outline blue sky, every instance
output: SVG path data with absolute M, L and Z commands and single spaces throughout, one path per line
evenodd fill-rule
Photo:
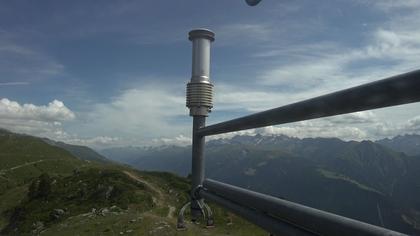
M 212 47 L 211 79 L 215 86 L 215 103 L 207 123 L 213 123 L 301 100 L 420 68 L 420 30 L 417 23 L 420 18 L 420 1 L 413 0 L 401 1 L 384 0 L 380 1 L 347 0 L 323 1 L 297 0 L 263 0 L 257 7 L 249 7 L 241 0 L 128 1 L 0 1 L 0 126 L 15 131 L 99 148 L 122 145 L 186 144 L 190 142 L 191 120 L 185 107 L 185 86 L 190 78 L 191 64 L 191 45 L 187 38 L 188 30 L 200 27 L 209 28 L 217 34 Z M 375 139 L 407 133 L 420 133 L 420 105 L 413 104 L 403 106 L 247 131 L 242 133 L 284 134 L 300 137 L 339 137 L 345 139 Z

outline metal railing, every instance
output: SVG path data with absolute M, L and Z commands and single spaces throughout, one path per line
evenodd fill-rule
M 195 106 L 191 106 L 187 97 L 187 105 L 191 110 L 190 115 L 194 116 L 193 131 L 192 156 L 192 186 L 190 207 L 193 221 L 201 217 L 207 218 L 207 226 L 213 226 L 212 212 L 203 200 L 208 200 L 230 210 L 273 234 L 284 235 L 404 235 L 397 232 L 295 203 L 209 179 L 204 179 L 204 154 L 205 136 L 213 135 L 248 129 L 294 122 L 355 112 L 411 103 L 420 101 L 420 70 L 418 70 L 384 79 L 295 103 L 209 126 L 205 126 L 205 118 L 212 107 L 211 100 L 213 96 L 207 96 L 205 102 L 200 103 L 198 89 L 196 96 Z M 190 31 L 190 38 L 193 42 L 193 75 L 191 83 L 205 83 L 211 85 L 209 80 L 210 42 L 214 40 L 214 33 L 204 29 Z M 180 212 L 178 224 L 178 228 L 185 228 L 183 217 L 186 206 Z M 197 69 L 196 66 L 204 63 L 206 70 Z M 205 45 L 205 49 L 200 49 L 200 45 Z

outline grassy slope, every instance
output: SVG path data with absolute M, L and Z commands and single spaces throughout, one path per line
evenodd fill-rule
M 53 174 L 67 174 L 77 167 L 82 167 L 86 163 L 79 160 L 63 149 L 49 145 L 40 139 L 34 137 L 9 133 L 0 133 L 0 178 L 3 184 L 6 183 L 18 185 L 26 183 L 34 177 L 38 176 L 42 173 L 47 171 Z
M 51 175 L 70 175 L 75 168 L 84 168 L 94 164 L 89 164 L 79 160 L 66 151 L 60 148 L 48 145 L 41 139 L 29 136 L 10 133 L 2 130 L 0 132 L 0 212 L 3 212 L 11 207 L 16 205 L 22 200 L 26 193 L 28 183 L 34 178 L 38 176 L 42 173 L 47 172 Z M 4 227 L 8 220 L 5 218 L 4 214 L 0 214 L 0 228 Z
M 126 235 L 267 235 L 267 233 L 220 208 L 213 206 L 216 217 L 216 227 L 211 229 L 207 229 L 201 225 L 196 225 L 189 223 L 187 231 L 176 231 L 176 221 L 177 213 L 182 205 L 187 199 L 187 192 L 189 189 L 189 183 L 184 179 L 168 173 L 148 172 L 141 172 L 129 170 L 130 176 L 145 183 L 153 193 L 155 205 L 151 208 L 142 212 L 137 209 L 135 203 L 127 209 L 117 213 L 112 213 L 103 215 L 79 215 L 69 218 L 45 231 L 42 235 L 74 235 L 75 232 L 88 235 L 118 235 L 122 232 Z M 227 224 L 231 222 L 234 224 Z
M 56 146 L 64 149 L 71 153 L 71 154 L 79 159 L 83 160 L 94 161 L 102 163 L 106 163 L 110 161 L 89 147 L 77 145 L 73 145 L 61 142 L 57 142 L 47 139 L 42 139 L 45 141 L 49 144 L 53 146 Z
M 26 235 L 35 229 L 34 224 L 39 221 L 43 222 L 44 229 L 40 230 L 42 235 L 113 235 L 122 233 L 132 235 L 267 235 L 267 233 L 220 208 L 213 207 L 215 213 L 216 227 L 208 230 L 201 225 L 188 224 L 188 231 L 176 231 L 175 227 L 177 214 L 180 208 L 187 200 L 190 187 L 188 180 L 168 173 L 150 172 L 140 172 L 124 166 L 92 162 L 79 160 L 63 149 L 49 145 L 40 139 L 31 136 L 19 135 L 1 131 L 0 139 L 0 229 L 8 226 L 11 215 L 15 215 L 13 222 L 19 231 L 8 230 L 7 234 Z M 32 182 L 40 183 L 36 179 L 43 173 L 48 173 L 51 180 L 51 193 L 45 198 L 28 198 L 28 189 Z M 58 219 L 51 218 L 51 213 L 55 209 L 65 209 L 65 214 Z M 106 208 L 110 211 L 102 214 L 92 213 L 92 207 L 98 210 Z M 16 207 L 24 210 L 16 214 Z M 117 206 L 111 211 L 111 206 Z M 107 194 L 111 186 L 112 191 Z

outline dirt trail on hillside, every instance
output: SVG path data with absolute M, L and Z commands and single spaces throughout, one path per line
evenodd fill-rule
M 167 216 L 167 218 L 173 218 L 175 213 L 176 209 L 174 206 L 168 205 L 169 209 Z
M 141 183 L 145 185 L 153 191 L 157 193 L 159 196 L 159 198 L 163 198 L 163 194 L 162 191 L 152 184 L 148 182 L 143 179 L 141 179 L 136 175 L 135 174 L 128 171 L 123 171 L 125 174 L 134 180 Z
M 123 171 L 125 174 L 134 180 L 143 184 L 153 191 L 157 193 L 158 194 L 158 198 L 153 197 L 153 201 L 156 205 L 161 206 L 165 206 L 165 196 L 162 191 L 162 190 L 157 187 L 153 184 L 145 180 L 140 178 L 140 177 L 133 173 L 128 171 Z M 167 216 L 167 218 L 173 218 L 176 210 L 176 207 L 171 205 L 167 205 L 167 206 L 169 209 Z
M 46 161 L 47 160 L 40 160 L 36 161 L 30 162 L 16 166 L 6 169 L 4 169 L 0 170 L 0 172 L 5 172 L 14 170 L 20 168 L 31 165 Z

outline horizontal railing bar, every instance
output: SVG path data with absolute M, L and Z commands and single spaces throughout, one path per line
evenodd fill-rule
M 206 179 L 203 183 L 204 189 L 209 192 L 236 203 L 236 204 L 253 208 L 271 215 L 284 221 L 303 228 L 312 232 L 316 232 L 322 235 L 329 235 L 333 236 L 338 235 L 346 236 L 359 235 L 367 236 L 380 235 L 404 235 L 404 234 L 355 220 L 295 203 L 245 189 L 210 179 Z
M 300 121 L 361 111 L 411 103 L 420 101 L 420 70 L 410 72 L 385 79 L 347 89 L 321 96 L 295 103 L 235 119 L 201 128 L 196 133 L 201 136 L 206 136 L 248 129 Z
M 296 227 L 287 223 L 281 221 L 263 213 L 254 210 L 237 204 L 221 197 L 212 193 L 203 190 L 200 191 L 200 196 L 207 200 L 211 201 L 227 209 L 264 229 L 273 234 L 278 235 L 312 236 L 317 235 Z

